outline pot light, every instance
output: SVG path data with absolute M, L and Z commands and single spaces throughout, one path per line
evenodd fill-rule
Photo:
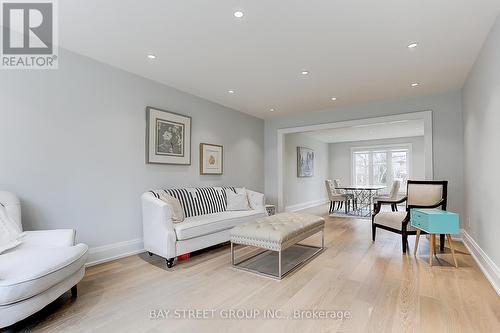
M 269 110 L 270 112 L 274 112 L 276 110 L 274 108 L 270 108 Z
M 418 43 L 411 43 L 407 46 L 409 49 L 413 49 L 417 47 L 418 45 Z
M 411 83 L 411 87 L 418 87 L 419 85 L 419 83 Z
M 301 74 L 304 75 L 308 75 L 309 73 L 309 71 L 305 70 L 301 71 Z
M 336 97 L 332 97 L 331 99 L 332 101 L 336 101 L 338 99 Z
M 238 18 L 242 18 L 244 15 L 245 14 L 241 11 L 235 11 L 233 14 L 234 17 Z
M 229 95 L 230 94 L 234 94 L 236 92 L 233 90 L 228 90 Z
M 148 55 L 147 53 L 147 58 L 152 60 L 156 59 L 156 55 L 155 55 L 151 53 L 149 53 Z

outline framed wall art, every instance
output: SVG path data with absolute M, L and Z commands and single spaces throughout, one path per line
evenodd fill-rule
M 214 144 L 200 143 L 200 175 L 223 175 L 223 146 Z
M 312 177 L 314 174 L 314 150 L 309 148 L 301 147 L 297 147 L 297 177 Z
M 146 120 L 147 124 L 146 133 L 146 163 L 168 164 L 191 165 L 191 117 L 167 111 L 152 107 L 146 107 Z

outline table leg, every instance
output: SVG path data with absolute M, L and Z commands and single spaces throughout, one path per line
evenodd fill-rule
M 278 270 L 279 279 L 283 278 L 282 277 L 282 254 L 281 249 L 278 254 L 278 258 L 279 272 Z
M 433 247 L 435 243 L 434 242 L 435 235 L 433 234 L 430 235 L 429 252 L 429 265 L 432 266 L 433 253 L 434 251 Z
M 420 234 L 421 234 L 421 230 L 419 229 L 417 229 L 416 234 L 415 246 L 414 251 L 414 256 L 416 256 L 419 242 Z
M 448 239 L 448 241 L 452 255 L 454 262 L 456 268 L 458 268 L 458 266 L 455 254 L 454 248 L 452 244 L 452 241 L 451 236 L 452 235 L 448 234 L 446 236 Z

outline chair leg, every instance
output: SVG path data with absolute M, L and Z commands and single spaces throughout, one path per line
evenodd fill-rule
M 375 241 L 376 235 L 376 228 L 375 224 L 372 223 L 372 241 Z
M 391 209 L 394 213 L 395 209 L 395 204 L 391 204 Z
M 332 213 L 333 205 L 333 201 L 330 202 L 329 213 Z
M 397 212 L 398 210 L 397 204 L 394 204 L 395 211 Z
M 345 202 L 345 214 L 348 214 L 348 199 L 346 199 Z
M 76 298 L 78 294 L 77 287 L 77 285 L 76 285 L 72 287 L 71 290 L 71 294 L 73 298 Z
M 440 234 L 440 251 L 443 252 L 444 252 L 445 240 L 445 234 Z
M 402 246 L 403 254 L 406 254 L 407 250 L 407 237 L 406 233 L 403 233 L 402 236 Z

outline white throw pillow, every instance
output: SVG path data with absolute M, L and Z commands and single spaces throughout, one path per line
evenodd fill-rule
M 241 189 L 237 189 L 238 194 L 229 189 L 226 189 L 227 202 L 227 206 L 226 210 L 229 211 L 241 211 L 250 210 L 250 206 L 249 206 L 247 194 L 245 189 Z
M 264 198 L 264 194 L 262 193 L 257 192 L 249 190 L 246 190 L 250 207 L 254 210 L 263 210 L 265 206 Z
M 21 241 L 16 238 L 21 234 L 22 230 L 20 229 L 18 224 L 11 219 L 10 219 L 4 206 L 0 204 L 0 254 L 21 244 Z
M 161 193 L 160 195 L 160 199 L 165 202 L 170 206 L 172 212 L 172 216 L 171 216 L 173 224 L 174 223 L 178 223 L 183 222 L 185 218 L 184 211 L 178 199 L 165 193 Z

